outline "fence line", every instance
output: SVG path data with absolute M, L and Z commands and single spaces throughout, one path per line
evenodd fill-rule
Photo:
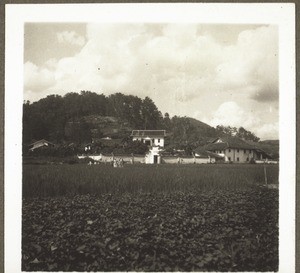
M 124 161 L 124 163 L 145 163 L 145 156 L 141 155 L 106 155 L 101 154 L 99 155 L 84 155 L 78 156 L 79 159 L 88 158 L 92 159 L 92 160 L 100 162 L 109 163 L 113 162 L 113 159 L 119 159 Z M 162 156 L 161 159 L 162 159 L 161 163 L 172 164 L 202 164 L 213 163 L 210 158 L 206 158 L 190 157 L 184 157 L 166 156 Z

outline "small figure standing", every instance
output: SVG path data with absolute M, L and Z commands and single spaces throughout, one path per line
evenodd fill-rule
M 118 167 L 118 165 L 116 159 L 113 159 L 113 167 Z

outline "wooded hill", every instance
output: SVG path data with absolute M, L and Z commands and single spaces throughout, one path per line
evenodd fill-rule
M 132 130 L 137 129 L 164 129 L 167 131 L 166 146 L 166 150 L 170 152 L 177 149 L 183 149 L 188 155 L 197 147 L 205 144 L 211 139 L 220 136 L 233 134 L 257 142 L 259 139 L 252 133 L 241 127 L 240 128 L 219 126 L 215 128 L 193 118 L 176 116 L 170 117 L 168 113 L 162 114 L 152 100 L 148 96 L 143 99 L 135 96 L 118 93 L 107 96 L 88 91 L 83 91 L 80 93 L 68 93 L 63 96 L 55 95 L 51 95 L 32 103 L 28 101 L 24 102 L 23 107 L 23 144 L 27 145 L 36 140 L 42 139 L 46 139 L 57 144 L 73 143 L 75 145 L 83 145 L 92 141 L 97 143 L 101 143 L 102 146 L 112 146 L 105 150 L 109 151 L 125 147 L 122 143 L 130 141 L 129 137 Z M 112 138 L 112 141 L 105 141 L 106 137 Z

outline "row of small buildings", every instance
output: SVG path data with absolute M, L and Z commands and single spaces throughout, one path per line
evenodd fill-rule
M 149 164 L 171 163 L 188 164 L 214 163 L 218 162 L 231 163 L 247 163 L 254 162 L 258 163 L 265 162 L 277 163 L 276 161 L 272 161 L 271 156 L 261 149 L 237 137 L 219 137 L 211 140 L 209 143 L 194 150 L 192 156 L 175 155 L 167 155 L 164 150 L 166 133 L 166 130 L 133 130 L 130 136 L 133 141 L 140 141 L 149 146 L 149 150 L 144 156 L 124 155 L 120 155 L 119 158 L 124 158 L 125 161 L 138 162 Z M 30 149 L 32 151 L 41 147 L 47 147 L 55 145 L 45 140 L 41 140 L 32 144 Z M 101 154 L 99 155 L 88 156 L 98 161 L 109 161 L 115 156 Z
M 219 137 L 210 141 L 209 143 L 194 150 L 192 157 L 183 156 L 177 157 L 177 163 L 206 163 L 225 162 L 240 163 L 261 162 L 270 161 L 271 157 L 264 151 L 256 147 L 237 137 Z M 141 141 L 151 147 L 145 157 L 145 163 L 151 164 L 160 163 L 172 163 L 176 162 L 173 156 L 163 156 L 164 146 L 164 140 L 166 136 L 165 130 L 133 130 L 131 136 L 134 141 Z

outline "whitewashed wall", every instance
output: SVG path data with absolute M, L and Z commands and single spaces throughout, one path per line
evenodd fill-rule
M 152 164 L 154 163 L 154 155 L 158 155 L 158 164 L 162 163 L 169 164 L 202 164 L 215 163 L 215 159 L 213 158 L 205 158 L 183 157 L 185 158 L 169 156 L 170 157 L 164 157 L 160 156 L 158 152 L 151 152 L 153 153 L 149 153 L 145 156 L 135 156 L 133 157 L 129 155 L 115 155 L 114 158 L 118 160 L 119 159 L 124 159 L 122 160 L 126 163 L 141 163 Z M 83 156 L 78 156 L 79 159 L 88 158 L 90 158 L 96 161 L 102 162 L 105 163 L 110 163 L 114 160 L 113 159 L 112 155 L 86 155 L 88 156 L 81 155 Z M 133 162 L 132 161 L 133 158 Z
M 215 162 L 214 157 L 211 161 L 209 158 L 203 158 L 185 157 L 184 158 L 178 157 L 162 157 L 162 162 L 168 164 L 202 164 L 213 163 Z
M 126 163 L 132 163 L 132 158 L 134 163 L 145 163 L 145 157 L 143 156 L 135 156 L 133 157 L 129 155 L 116 155 L 114 158 L 118 160 L 119 159 L 124 159 L 122 160 Z M 79 159 L 88 158 L 90 158 L 96 161 L 102 162 L 105 163 L 110 163 L 113 161 L 113 156 L 111 155 L 90 155 L 86 156 L 78 156 Z

